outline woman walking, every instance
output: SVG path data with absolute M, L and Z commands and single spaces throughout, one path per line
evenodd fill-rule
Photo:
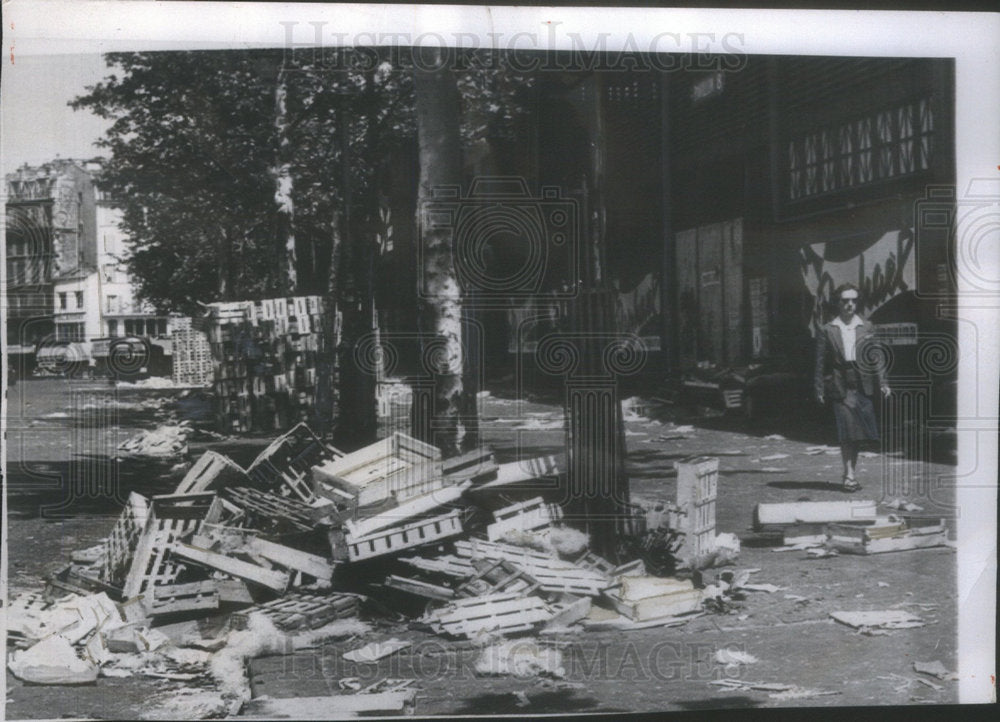
M 885 397 L 889 397 L 890 389 L 886 381 L 884 365 L 866 354 L 866 345 L 874 342 L 875 330 L 873 324 L 857 315 L 860 293 L 855 285 L 848 283 L 837 288 L 834 293 L 838 306 L 838 316 L 822 327 L 817 336 L 814 382 L 816 399 L 822 404 L 829 401 L 833 407 L 844 470 L 842 479 L 844 490 L 853 492 L 862 488 L 855 476 L 859 446 L 862 442 L 879 440 L 878 428 L 872 401 L 877 387 Z

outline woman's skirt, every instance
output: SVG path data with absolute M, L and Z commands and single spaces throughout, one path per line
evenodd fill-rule
M 837 429 L 839 442 L 879 441 L 878 426 L 873 405 L 871 399 L 863 393 L 856 390 L 849 390 L 845 398 L 833 402 L 833 407 Z

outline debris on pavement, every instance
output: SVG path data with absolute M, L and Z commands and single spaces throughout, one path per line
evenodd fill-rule
M 141 431 L 120 444 L 117 449 L 119 457 L 136 458 L 148 458 L 166 460 L 181 458 L 187 455 L 188 451 L 187 441 L 192 432 L 189 422 L 181 422 L 177 424 L 165 424 L 158 426 L 154 429 Z
M 503 676 L 508 675 L 524 678 L 543 675 L 559 679 L 564 677 L 566 672 L 561 651 L 553 646 L 548 646 L 530 639 L 506 640 L 486 647 L 481 653 L 475 663 L 475 671 L 479 674 Z
M 481 648 L 475 667 L 480 674 L 559 678 L 565 675 L 560 636 L 583 630 L 629 631 L 685 624 L 707 613 L 735 614 L 751 592 L 774 593 L 784 587 L 748 581 L 754 569 L 720 571 L 712 582 L 702 572 L 714 565 L 733 564 L 740 552 L 740 537 L 716 530 L 719 459 L 686 456 L 677 461 L 677 495 L 673 501 L 633 498 L 629 532 L 614 562 L 590 551 L 588 534 L 566 524 L 553 481 L 565 475 L 566 463 L 551 456 L 498 465 L 488 448 L 444 460 L 439 449 L 399 432 L 349 454 L 330 446 L 301 423 L 269 445 L 246 469 L 217 451 L 200 456 L 170 494 L 131 494 L 105 541 L 72 555 L 72 563 L 52 578 L 46 594 L 14 599 L 9 609 L 13 643 L 24 655 L 56 631 L 72 668 L 66 678 L 87 679 L 133 675 L 210 687 L 210 696 L 188 700 L 199 715 L 224 701 L 227 714 L 294 714 L 305 717 L 343 712 L 400 712 L 413 707 L 417 691 L 414 680 L 380 680 L 369 688 L 347 685 L 329 697 L 254 698 L 246 662 L 261 655 L 287 655 L 336 638 L 345 645 L 337 653 L 352 664 L 372 664 L 414 645 L 410 634 L 436 634 L 444 644 Z M 754 510 L 755 527 L 779 528 L 802 549 L 809 524 L 821 525 L 824 540 L 838 521 L 855 523 L 870 538 L 885 531 L 871 501 L 758 504 Z M 834 612 L 832 618 L 861 630 L 899 629 L 924 623 L 905 611 Z M 789 700 L 829 693 L 786 685 L 735 682 L 722 686 L 786 694 Z M 719 649 L 714 659 L 729 670 L 758 661 L 738 649 Z M 926 527 L 905 518 L 885 539 Z
M 8 663 L 8 669 L 17 678 L 34 684 L 53 685 L 64 685 L 87 684 L 96 682 L 98 675 L 98 666 L 90 661 L 80 658 L 69 640 L 58 634 L 53 634 L 27 649 L 14 652 Z
M 830 613 L 830 617 L 836 621 L 856 629 L 862 630 L 904 629 L 925 626 L 925 622 L 919 617 L 911 613 L 899 610 L 878 610 L 876 611 L 836 611 Z
M 713 658 L 716 663 L 724 665 L 727 673 L 731 674 L 736 672 L 741 665 L 755 664 L 759 661 L 754 655 L 737 649 L 726 648 L 716 650 Z
M 938 659 L 930 662 L 924 662 L 914 661 L 913 666 L 914 672 L 930 675 L 940 680 L 951 681 L 958 681 L 958 675 L 954 672 L 949 671 Z
M 753 512 L 753 524 L 755 529 L 777 526 L 793 525 L 807 523 L 856 522 L 876 519 L 876 502 L 872 500 L 844 501 L 797 502 L 785 503 L 760 503 L 755 506 Z
M 343 658 L 350 661 L 371 663 L 407 648 L 411 646 L 411 642 L 393 638 L 380 642 L 373 642 L 357 649 L 352 650 L 343 654 Z
M 827 530 L 827 546 L 843 553 L 863 555 L 944 546 L 947 540 L 947 527 L 944 519 L 922 519 L 890 516 L 877 518 L 871 525 L 829 524 Z

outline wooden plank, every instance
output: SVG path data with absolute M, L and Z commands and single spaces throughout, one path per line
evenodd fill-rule
M 447 514 L 419 521 L 400 527 L 383 530 L 361 538 L 345 535 L 351 561 L 357 561 L 396 552 L 461 534 L 462 530 L 459 510 L 455 510 Z
M 509 633 L 532 630 L 535 625 L 549 620 L 553 615 L 553 611 L 538 597 L 524 597 L 520 594 L 500 593 L 452 601 L 447 608 L 439 610 L 430 616 L 431 623 L 440 625 L 442 630 L 454 636 L 466 636 L 471 638 L 482 632 L 494 632 Z
M 487 536 L 490 541 L 497 541 L 510 531 L 527 531 L 547 526 L 561 518 L 561 510 L 554 506 L 546 504 L 542 497 L 537 497 L 505 507 L 494 512 L 495 522 L 487 526 Z
M 876 502 L 872 500 L 849 501 L 770 503 L 762 503 L 755 505 L 753 514 L 754 528 L 759 528 L 771 525 L 788 525 L 806 523 L 835 522 L 854 522 L 873 521 L 876 517 Z
M 245 582 L 239 579 L 219 579 L 214 580 L 219 596 L 220 603 L 241 604 L 253 604 L 254 600 L 252 596 L 249 588 Z
M 401 557 L 397 560 L 423 571 L 438 573 L 457 578 L 464 578 L 477 572 L 470 559 L 449 555 L 440 555 L 432 558 L 416 557 Z
M 223 455 L 210 450 L 202 455 L 185 475 L 175 490 L 175 494 L 181 494 L 207 491 L 230 485 L 246 485 L 249 481 L 244 470 L 237 464 Z
M 399 691 L 348 695 L 336 695 L 316 697 L 278 698 L 266 697 L 249 701 L 245 716 L 249 715 L 248 719 L 278 719 L 282 718 L 306 720 L 322 720 L 335 719 L 344 714 L 373 713 L 404 713 L 415 708 L 416 689 Z
M 351 535 L 356 538 L 363 537 L 390 526 L 394 526 L 419 515 L 424 514 L 440 506 L 456 502 L 471 485 L 471 481 L 465 482 L 410 499 L 379 515 L 355 521 L 345 521 L 344 526 Z
M 260 585 L 281 593 L 285 591 L 289 582 L 289 575 L 280 571 L 268 570 L 247 562 L 179 542 L 175 542 L 172 546 L 173 553 L 180 557 L 217 570 L 255 584 Z
M 576 570 L 580 569 L 572 562 L 560 559 L 549 554 L 500 542 L 494 542 L 473 538 L 465 540 L 459 540 L 454 543 L 455 549 L 460 556 L 475 558 L 505 559 L 531 568 L 562 569 Z
M 564 456 L 544 456 L 531 459 L 517 461 L 498 465 L 495 479 L 478 484 L 474 487 L 474 491 L 499 491 L 505 487 L 534 481 L 538 486 L 539 491 L 553 490 L 557 482 L 556 477 L 564 473 L 565 465 Z
M 156 586 L 152 590 L 152 600 L 146 605 L 149 616 L 161 615 L 185 611 L 191 611 L 211 609 L 218 609 L 220 601 L 220 595 L 213 580 L 199 582 Z
M 394 575 L 386 576 L 384 584 L 388 587 L 431 599 L 442 600 L 452 600 L 455 596 L 455 591 L 447 587 L 433 584 L 419 580 L 402 577 Z
M 330 581 L 333 577 L 335 566 L 323 557 L 305 552 L 259 538 L 253 538 L 246 543 L 246 547 L 253 552 L 280 565 L 290 569 L 303 572 L 319 580 Z

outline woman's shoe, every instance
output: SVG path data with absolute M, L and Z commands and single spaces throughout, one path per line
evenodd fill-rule
M 853 493 L 862 489 L 862 485 L 854 478 L 846 475 L 843 478 L 843 487 L 845 491 Z

